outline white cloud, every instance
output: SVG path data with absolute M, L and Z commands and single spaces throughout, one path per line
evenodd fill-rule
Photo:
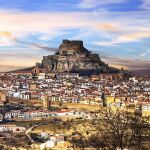
M 13 35 L 10 37 L 6 37 L 6 35 L 1 35 L 0 33 L 0 38 L 3 38 L 1 45 L 8 44 L 12 44 L 10 39 L 13 37 L 18 37 L 19 38 L 28 35 L 37 34 L 41 34 L 40 39 L 45 41 L 53 38 L 57 36 L 57 35 L 61 35 L 66 34 L 65 30 L 72 29 L 78 29 L 82 33 L 87 30 L 89 34 L 85 35 L 88 36 L 95 35 L 96 32 L 98 37 L 99 36 L 106 38 L 108 37 L 112 41 L 101 42 L 101 44 L 106 45 L 119 44 L 119 43 L 136 41 L 144 38 L 148 38 L 150 33 L 149 26 L 150 22 L 148 18 L 149 14 L 145 12 L 136 12 L 136 16 L 134 12 L 122 13 L 113 12 L 105 11 L 96 11 L 92 13 L 88 12 L 31 12 L 21 12 L 16 11 L 0 10 L 1 19 L 0 20 L 0 32 L 8 32 Z M 80 35 L 75 35 L 75 37 L 80 37 Z
M 110 41 L 98 41 L 92 42 L 95 44 L 101 46 L 108 46 L 117 45 L 122 43 L 137 42 L 138 42 L 144 39 L 150 38 L 150 30 L 148 29 L 146 30 L 141 31 L 137 31 L 130 33 L 122 33 L 115 36 L 117 37 L 115 37 Z
M 122 3 L 128 0 L 81 0 L 81 3 L 79 3 L 79 7 L 82 8 L 92 8 L 96 7 L 100 5 L 104 5 L 113 4 Z
M 150 0 L 142 0 L 142 3 L 140 7 L 146 10 L 150 10 Z
M 9 40 L 14 38 L 17 37 L 17 38 L 22 37 L 27 35 L 38 34 L 42 34 L 44 35 L 40 38 L 47 41 L 48 37 L 47 35 L 49 35 L 49 39 L 57 35 L 64 34 L 63 30 L 68 29 L 74 29 L 89 28 L 93 26 L 93 22 L 91 23 L 92 18 L 90 14 L 88 13 L 78 13 L 74 12 L 70 13 L 71 12 L 65 13 L 61 13 L 53 12 L 47 13 L 49 12 L 40 13 L 42 12 L 21 12 L 15 11 L 11 12 L 6 10 L 4 11 L 0 11 L 1 18 L 0 21 L 0 33 L 2 32 L 8 32 L 11 36 L 12 37 L 2 34 L 0 34 L 0 37 L 3 38 L 3 43 L 0 43 L 1 44 L 8 43 Z M 90 19 L 88 19 L 88 16 L 90 16 Z
M 66 34 L 66 32 L 64 31 L 59 30 L 61 31 L 51 31 L 51 33 L 45 33 L 40 36 L 39 39 L 44 41 L 48 41 L 54 38 L 58 35 L 61 36 Z
M 150 50 L 148 50 L 146 51 L 141 53 L 140 56 L 143 57 L 149 54 L 150 54 Z
M 45 41 L 47 41 L 51 39 L 55 36 L 55 34 L 49 35 L 51 34 L 45 34 L 41 36 L 40 35 L 39 39 Z

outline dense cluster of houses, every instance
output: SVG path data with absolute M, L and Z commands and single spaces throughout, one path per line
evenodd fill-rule
M 49 101 L 53 102 L 76 103 L 86 104 L 93 105 L 103 105 L 103 100 L 101 96 L 104 92 L 107 102 L 107 106 L 123 107 L 129 104 L 134 104 L 136 109 L 141 109 L 144 111 L 150 111 L 150 80 L 148 79 L 133 77 L 129 78 L 129 80 L 121 80 L 118 74 L 101 74 L 97 76 L 94 75 L 90 77 L 81 77 L 76 73 L 60 73 L 52 76 L 42 73 L 35 79 L 32 78 L 32 75 L 10 73 L 12 74 L 1 74 L 0 79 L 0 90 L 7 92 L 7 96 L 16 98 L 21 99 L 27 100 L 27 101 L 32 99 L 42 101 L 46 98 L 44 97 L 47 96 Z M 26 114 L 20 114 L 20 116 L 29 116 Z
M 27 131 L 26 130 L 26 128 L 25 127 L 17 126 L 14 124 L 3 124 L 1 125 L 0 126 L 0 132 L 8 132 L 9 131 L 15 133 L 19 133 Z
M 16 110 L 12 110 L 8 112 L 5 113 L 4 117 L 6 120 L 10 120 L 17 119 L 17 118 L 21 120 L 36 120 L 47 119 L 51 117 L 55 117 L 68 116 L 80 116 L 84 114 L 82 113 L 81 112 L 68 109 L 62 109 L 58 111 L 39 110 L 32 110 L 26 111 Z

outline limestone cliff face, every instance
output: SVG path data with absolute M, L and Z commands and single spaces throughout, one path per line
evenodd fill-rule
M 102 72 L 111 72 L 112 70 L 112 68 L 108 67 L 105 63 L 101 61 L 99 56 L 98 54 L 94 54 L 87 50 L 83 45 L 83 41 L 75 41 L 63 40 L 62 44 L 60 46 L 58 51 L 53 55 L 44 56 L 41 64 L 38 63 L 37 66 L 46 72 L 79 72 L 83 73 L 83 72 L 88 75 L 91 74 L 96 74 Z M 116 71 L 118 70 L 113 70 Z

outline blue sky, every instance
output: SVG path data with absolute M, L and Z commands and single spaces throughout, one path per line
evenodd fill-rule
M 38 46 L 51 47 L 57 48 L 63 39 L 78 40 L 83 40 L 85 47 L 94 52 L 99 53 L 103 60 L 115 67 L 124 67 L 129 69 L 150 68 L 150 27 L 150 0 L 56 0 L 0 0 L 0 13 L 1 17 L 0 22 L 0 55 L 1 59 L 0 64 L 0 71 L 4 71 L 31 66 L 33 66 L 37 61 L 41 61 L 43 55 L 53 54 L 53 52 L 41 49 Z M 24 42 L 17 42 L 22 41 Z

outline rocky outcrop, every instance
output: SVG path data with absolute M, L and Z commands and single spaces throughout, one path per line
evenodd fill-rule
M 82 74 L 84 73 L 86 75 L 97 74 L 101 72 L 117 72 L 120 70 L 113 68 L 112 68 L 107 65 L 102 61 L 101 61 L 99 56 L 98 54 L 94 54 L 89 51 L 85 48 L 84 49 L 83 41 L 75 41 L 63 40 L 62 44 L 60 46 L 58 51 L 53 55 L 44 56 L 42 61 L 41 63 L 37 63 L 35 68 L 34 69 L 34 73 L 43 72 L 76 72 Z
M 84 41 L 75 41 L 63 40 L 63 41 L 59 48 L 59 54 L 65 55 L 64 54 L 67 52 L 71 52 L 69 53 L 73 52 L 76 53 L 80 53 L 84 52 L 85 53 L 89 53 L 89 52 L 85 47 L 84 49 L 83 42 Z

